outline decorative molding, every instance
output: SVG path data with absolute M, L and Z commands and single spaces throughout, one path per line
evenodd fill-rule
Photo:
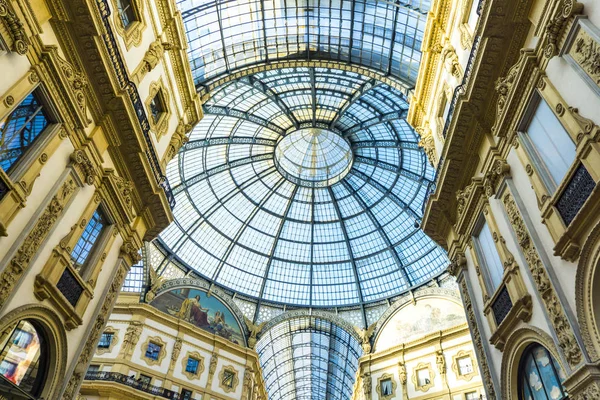
M 29 48 L 29 44 L 23 24 L 16 15 L 12 9 L 8 0 L 0 0 L 0 23 L 4 23 L 8 29 L 9 34 L 12 41 L 11 50 L 21 55 L 27 54 Z
M 199 379 L 200 375 L 201 375 L 205 368 L 204 363 L 204 358 L 196 351 L 191 352 L 187 351 L 186 355 L 182 359 L 182 374 L 186 376 L 190 380 L 194 380 Z M 190 357 L 198 360 L 198 365 L 197 369 L 195 373 L 190 372 L 186 370 L 187 366 L 187 362 Z
M 384 373 L 378 378 L 376 390 L 378 395 L 378 399 L 383 400 L 389 400 L 395 397 L 396 394 L 397 384 L 395 380 L 393 375 L 388 373 Z M 392 389 L 390 393 L 384 396 L 381 392 L 381 382 L 388 379 L 391 381 Z
M 207 388 L 210 389 L 214 377 L 214 373 L 215 373 L 218 361 L 218 357 L 216 353 L 211 353 L 211 358 L 209 363 L 209 367 L 207 383 Z
M 166 343 L 158 336 L 149 337 L 142 343 L 141 348 L 142 358 L 149 366 L 160 366 L 167 353 L 166 348 Z M 146 351 L 150 343 L 155 344 L 161 346 L 160 351 L 156 360 L 146 356 Z
M 145 75 L 153 70 L 161 61 L 166 51 L 172 50 L 174 47 L 171 43 L 164 42 L 160 37 L 150 44 L 150 45 L 144 56 L 144 57 L 136 73 L 134 74 L 137 82 L 141 82 Z
M 117 270 L 104 300 L 95 320 L 72 374 L 70 379 L 67 383 L 63 395 L 63 400 L 75 400 L 80 386 L 96 348 L 101 334 L 111 313 L 118 294 L 122 286 L 129 268 L 120 261 L 117 266 Z M 123 344 L 125 346 L 125 339 Z
M 430 388 L 434 386 L 434 380 L 435 374 L 430 362 L 429 363 L 420 362 L 414 367 L 414 371 L 412 376 L 412 380 L 416 391 L 427 392 Z M 429 382 L 419 386 L 417 374 L 419 370 L 423 370 L 427 368 L 429 375 Z
M 236 369 L 231 365 L 223 366 L 219 374 L 219 387 L 226 393 L 236 392 L 235 391 L 239 382 L 238 373 Z M 224 381 L 227 377 L 228 373 L 232 375 L 231 380 L 231 385 L 227 385 Z
M 118 334 L 119 330 L 111 326 L 107 326 L 104 330 L 103 333 L 112 333 L 111 342 L 108 348 L 103 348 L 97 347 L 95 352 L 97 355 L 101 355 L 106 353 L 110 353 L 114 347 L 118 342 Z
M 501 371 L 502 399 L 507 400 L 519 400 L 520 398 L 518 391 L 519 385 L 519 381 L 523 377 L 519 375 L 521 358 L 525 350 L 532 344 L 539 344 L 546 348 L 559 363 L 563 368 L 554 340 L 546 333 L 538 328 L 528 326 L 514 331 L 507 340 L 504 355 L 502 358 Z
M 466 350 L 461 350 L 455 354 L 452 358 L 452 363 L 451 367 L 456 376 L 457 379 L 460 380 L 470 381 L 473 377 L 477 375 L 477 370 L 476 361 L 472 350 L 464 351 Z M 458 359 L 464 358 L 462 357 L 470 357 L 473 369 L 471 373 L 461 374 L 458 363 Z
M 459 281 L 459 285 L 462 295 L 465 311 L 469 324 L 471 335 L 478 360 L 480 360 L 479 366 L 482 373 L 482 379 L 487 395 L 491 399 L 497 399 L 496 394 L 490 369 L 488 363 L 492 361 L 488 359 L 484 347 L 488 343 L 484 344 L 476 319 L 472 302 L 464 276 Z
M 61 385 L 63 384 L 67 366 L 68 350 L 68 342 L 66 332 L 63 326 L 62 319 L 52 308 L 39 304 L 30 304 L 15 308 L 0 318 L 0 333 L 8 330 L 12 331 L 13 327 L 21 320 L 27 319 L 35 321 L 42 325 L 45 331 L 49 353 L 47 358 L 48 363 L 47 367 L 48 373 L 40 398 L 51 399 L 60 398 Z
M 365 399 L 369 399 L 371 398 L 372 390 L 372 380 L 371 376 L 369 372 L 365 372 L 361 377 L 362 382 L 362 386 L 363 392 Z
M 182 288 L 198 288 L 203 290 L 215 297 L 227 307 L 231 311 L 239 325 L 243 333 L 243 336 L 247 337 L 249 333 L 244 322 L 244 315 L 234 302 L 229 300 L 229 296 L 221 289 L 215 286 L 211 286 L 204 280 L 185 277 L 169 280 L 163 280 L 163 278 L 157 276 L 157 280 L 155 282 L 153 277 L 151 291 L 153 294 L 150 301 L 147 296 L 145 301 L 150 302 L 155 298 L 171 290 Z M 151 268 L 150 274 L 153 273 Z
M 565 312 L 549 278 L 544 266 L 533 243 L 520 213 L 516 204 L 510 193 L 507 190 L 501 199 L 506 209 L 509 221 L 516 235 L 521 250 L 524 255 L 533 278 L 536 288 L 541 295 L 545 307 L 558 338 L 558 343 L 564 354 L 570 366 L 574 369 L 582 360 L 582 354 L 577 342 L 572 328 L 565 314 Z
M 129 359 L 134 349 L 138 342 L 143 329 L 142 323 L 138 321 L 131 321 L 125 333 L 122 345 L 119 354 L 118 358 Z
M 149 116 L 148 120 L 150 127 L 155 133 L 158 140 L 167 133 L 169 122 L 172 112 L 172 107 L 170 103 L 170 97 L 169 93 L 165 88 L 162 78 L 157 81 L 151 83 L 149 89 L 149 94 L 145 103 L 146 109 Z M 156 96 L 160 96 L 164 107 L 164 111 L 160 113 L 158 121 L 154 121 L 152 116 L 150 104 Z
M 77 186 L 73 177 L 69 176 L 59 189 L 57 193 L 51 200 L 44 212 L 38 219 L 34 227 L 24 240 L 20 247 L 0 276 L 0 309 L 4 306 L 8 298 L 12 293 L 18 280 L 19 280 L 52 229 L 55 223 L 62 214 L 64 209 L 70 200 L 76 190 Z
M 142 41 L 142 35 L 147 25 L 144 13 L 144 6 L 145 0 L 131 0 L 131 6 L 133 9 L 137 20 L 131 22 L 129 26 L 125 27 L 117 10 L 119 9 L 118 0 L 111 0 L 112 7 L 113 23 L 117 32 L 124 40 L 126 49 L 128 50 L 133 46 L 138 47 Z

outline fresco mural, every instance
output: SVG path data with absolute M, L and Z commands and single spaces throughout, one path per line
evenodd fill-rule
M 409 305 L 402 308 L 397 312 L 387 321 L 376 342 L 376 350 L 379 351 L 417 339 L 432 332 L 447 329 L 462 324 L 466 322 L 464 311 L 462 307 L 454 302 L 440 298 L 425 298 L 417 301 L 416 305 Z
M 232 313 L 223 303 L 213 296 L 207 296 L 207 293 L 197 288 L 182 288 L 171 290 L 156 297 L 150 304 L 161 311 L 191 323 L 196 326 L 214 334 L 229 340 L 234 343 L 244 345 L 244 340 L 240 327 Z

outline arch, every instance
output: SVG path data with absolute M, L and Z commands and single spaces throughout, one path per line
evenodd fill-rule
M 47 342 L 47 351 L 48 357 L 47 370 L 44 382 L 38 397 L 43 398 L 57 398 L 66 374 L 68 345 L 66 333 L 63 322 L 56 312 L 47 306 L 30 304 L 19 307 L 4 315 L 0 320 L 0 331 L 4 331 L 8 327 L 22 320 L 27 320 L 34 323 L 36 330 L 41 328 L 41 332 Z
M 375 328 L 373 336 L 373 341 L 375 349 L 377 349 L 377 343 L 383 330 L 394 316 L 401 310 L 411 305 L 417 304 L 419 300 L 436 298 L 450 301 L 462 308 L 463 306 L 459 293 L 456 290 L 452 289 L 436 287 L 428 287 L 415 291 L 412 297 L 406 296 L 393 303 L 380 317 Z
M 262 329 L 262 333 L 268 332 L 272 328 L 289 319 L 308 317 L 312 316 L 327 320 L 345 330 L 359 342 L 363 341 L 352 324 L 346 320 L 332 313 L 321 310 L 298 309 L 296 310 L 285 312 L 267 321 Z
M 250 66 L 242 67 L 236 70 L 232 71 L 227 75 L 223 77 L 213 79 L 197 87 L 198 93 L 203 103 L 210 99 L 212 91 L 217 88 L 228 82 L 239 79 L 243 77 L 256 74 L 262 72 L 287 68 L 330 68 L 359 74 L 376 80 L 386 84 L 398 90 L 408 97 L 408 92 L 415 87 L 414 85 L 393 77 L 385 75 L 373 69 L 360 65 L 328 60 L 287 60 L 285 61 L 271 61 L 267 63 L 261 63 Z
M 510 335 L 506 342 L 501 365 L 501 383 L 502 399 L 507 400 L 519 400 L 518 392 L 519 388 L 518 382 L 520 362 L 523 354 L 530 345 L 537 344 L 541 345 L 547 349 L 564 371 L 565 367 L 562 363 L 558 350 L 555 345 L 553 340 L 546 332 L 534 327 L 524 327 L 517 330 Z
M 600 302 L 600 222 L 592 230 L 582 249 L 577 268 L 575 284 L 576 302 L 577 315 L 581 333 L 587 352 L 592 361 L 597 361 L 600 356 L 600 308 L 598 305 Z
M 234 302 L 229 301 L 227 295 L 223 291 L 216 287 L 210 285 L 206 282 L 202 280 L 190 278 L 179 278 L 163 282 L 156 290 L 156 295 L 147 303 L 151 304 L 161 297 L 163 295 L 169 292 L 180 289 L 195 289 L 203 293 L 208 297 L 213 297 L 229 311 L 239 327 L 243 342 L 242 345 L 247 345 L 247 340 L 248 332 L 246 324 L 244 322 L 244 315 Z

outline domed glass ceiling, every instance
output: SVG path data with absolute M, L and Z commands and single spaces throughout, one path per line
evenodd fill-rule
M 328 130 L 317 128 L 305 128 L 286 135 L 280 140 L 275 148 L 274 162 L 280 173 L 291 182 L 304 186 L 313 187 L 322 187 L 331 185 L 337 182 L 347 174 L 352 164 L 352 153 L 349 143 L 342 137 Z
M 160 236 L 164 246 L 183 262 L 214 283 L 261 300 L 301 306 L 325 307 L 361 304 L 394 296 L 439 274 L 449 264 L 444 252 L 418 228 L 427 189 L 434 179 L 434 172 L 418 142 L 418 137 L 405 120 L 408 106 L 403 94 L 394 88 L 357 73 L 335 69 L 298 67 L 271 70 L 237 77 L 212 90 L 212 97 L 204 105 L 205 116 L 192 132 L 188 142 L 166 169 L 178 205 L 174 209 L 175 221 Z

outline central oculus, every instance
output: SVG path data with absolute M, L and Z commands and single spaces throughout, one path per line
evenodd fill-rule
M 304 128 L 291 133 L 280 140 L 275 149 L 274 161 L 277 168 L 282 175 L 289 180 L 299 185 L 311 187 L 323 187 L 332 185 L 342 179 L 348 173 L 352 166 L 353 158 L 351 147 L 347 141 L 336 133 L 325 129 L 315 128 Z

